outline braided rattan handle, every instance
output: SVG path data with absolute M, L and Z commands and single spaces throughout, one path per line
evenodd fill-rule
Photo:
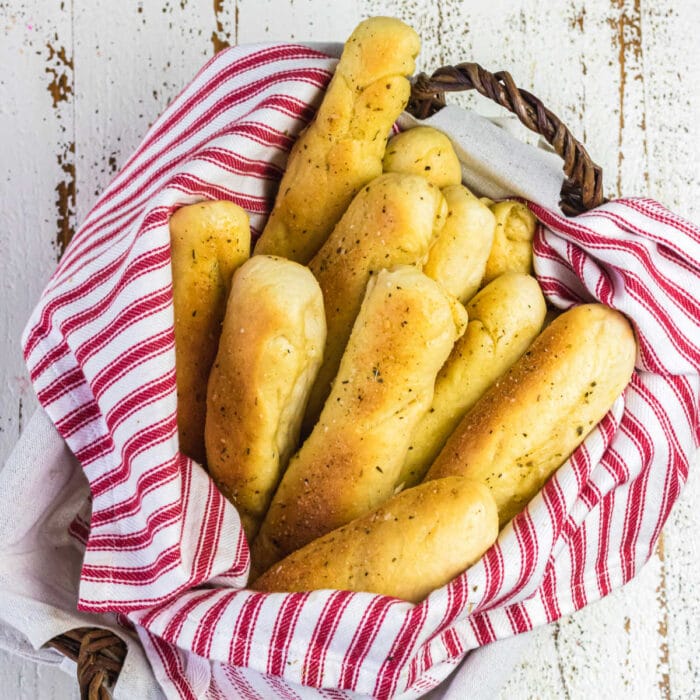
M 560 206 L 565 214 L 571 216 L 593 208 L 605 201 L 602 192 L 602 169 L 593 162 L 583 146 L 571 133 L 558 117 L 548 110 L 538 98 L 516 86 L 510 74 L 504 71 L 491 74 L 476 63 L 462 63 L 455 66 L 441 67 L 430 76 L 422 73 L 414 78 L 408 111 L 417 118 L 424 119 L 445 106 L 445 93 L 474 89 L 516 114 L 525 126 L 544 137 L 564 161 L 564 171 L 566 179 L 562 187 Z
M 107 687 L 114 684 L 122 667 L 126 654 L 126 644 L 116 635 L 108 630 L 100 628 L 78 628 L 69 631 L 50 640 L 47 645 L 56 649 L 69 658 L 77 662 L 77 676 L 82 700 L 111 700 L 111 695 Z

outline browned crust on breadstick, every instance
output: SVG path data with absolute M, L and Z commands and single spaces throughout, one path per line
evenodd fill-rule
M 435 377 L 466 323 L 466 312 L 435 283 L 413 267 L 403 266 L 393 270 L 380 272 L 370 285 L 345 353 L 332 392 L 312 433 L 299 451 L 292 459 L 276 493 L 252 550 L 253 565 L 260 571 L 310 541 L 372 510 L 391 495 L 415 425 L 430 404 Z
M 558 317 L 546 328 L 521 359 L 490 389 L 464 418 L 448 441 L 428 473 L 426 479 L 442 478 L 449 475 L 462 475 L 482 482 L 490 488 L 498 506 L 501 525 L 508 521 L 522 509 L 602 418 L 629 382 L 634 366 L 636 345 L 631 326 L 622 314 L 600 304 L 585 304 L 570 310 Z
M 498 518 L 495 503 L 488 489 L 479 483 L 458 477 L 450 477 L 420 485 L 395 496 L 376 510 L 310 543 L 274 566 L 254 582 L 252 589 L 262 591 L 302 591 L 320 589 L 337 589 L 368 592 L 386 595 L 417 603 L 476 562 L 495 541 L 498 534 Z
M 301 420 L 309 389 L 319 367 L 325 339 L 325 321 L 321 291 L 309 269 L 286 259 L 267 256 L 254 256 L 235 273 L 218 352 L 209 380 L 206 428 L 206 443 L 209 471 L 222 492 L 238 508 L 247 537 L 254 537 L 292 452 L 296 449 Z
M 382 159 L 391 127 L 406 105 L 411 90 L 407 77 L 413 73 L 420 44 L 417 34 L 399 19 L 376 17 L 360 23 L 346 43 L 342 56 L 315 119 L 294 145 L 278 193 L 273 210 L 255 250 L 256 254 L 278 255 L 306 264 L 322 245 L 356 193 L 367 183 L 382 173 Z

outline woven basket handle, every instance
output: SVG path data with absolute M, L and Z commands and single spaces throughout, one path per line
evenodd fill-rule
M 530 93 L 517 87 L 511 75 L 505 71 L 490 73 L 476 63 L 462 63 L 455 66 L 444 66 L 435 71 L 431 76 L 421 73 L 414 78 L 408 111 L 421 120 L 435 113 L 445 106 L 445 93 L 474 89 L 514 113 L 526 127 L 544 137 L 564 161 L 564 171 L 566 178 L 562 186 L 560 206 L 566 215 L 572 216 L 596 207 L 605 201 L 602 192 L 602 169 L 593 162 L 583 146 L 555 114 L 545 107 L 539 99 Z
M 111 700 L 111 694 L 108 687 L 115 683 L 120 672 L 126 656 L 126 644 L 116 635 L 107 629 L 86 627 L 73 629 L 50 640 L 46 645 L 56 649 L 77 663 L 77 675 L 81 700 Z

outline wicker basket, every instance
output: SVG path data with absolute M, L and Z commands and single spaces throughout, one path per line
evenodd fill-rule
M 419 74 L 412 80 L 412 91 L 407 111 L 421 120 L 440 110 L 445 104 L 445 93 L 474 89 L 514 113 L 526 127 L 544 138 L 564 161 L 563 169 L 566 177 L 561 190 L 560 206 L 564 214 L 572 216 L 594 208 L 606 201 L 603 196 L 602 169 L 592 161 L 586 150 L 557 116 L 544 106 L 538 98 L 517 86 L 508 72 L 491 73 L 475 63 L 464 63 L 440 68 L 431 75 Z M 77 676 L 82 700 L 106 700 L 111 697 L 110 689 L 116 681 L 126 655 L 126 644 L 111 631 L 99 628 L 78 628 L 53 638 L 46 644 L 77 662 Z

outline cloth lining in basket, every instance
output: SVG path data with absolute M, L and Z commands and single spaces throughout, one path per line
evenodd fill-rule
M 201 468 L 177 452 L 168 217 L 178 206 L 202 199 L 231 198 L 249 211 L 254 230 L 259 232 L 294 136 L 311 117 L 336 61 L 308 47 L 275 44 L 232 48 L 215 56 L 169 107 L 85 219 L 44 294 L 24 334 L 25 357 L 40 401 L 84 469 L 93 497 L 92 519 L 81 576 L 79 606 L 84 611 L 125 613 L 136 627 L 163 689 L 171 697 L 253 692 L 255 671 L 275 693 L 286 685 L 345 689 L 336 696 L 416 697 L 439 683 L 469 649 L 530 629 L 590 603 L 631 578 L 646 560 L 687 475 L 689 457 L 698 442 L 698 304 L 685 290 L 698 288 L 700 232 L 648 200 L 620 199 L 571 220 L 540 202 L 530 205 L 541 222 L 535 241 L 536 272 L 550 302 L 561 307 L 596 298 L 628 314 L 642 345 L 636 374 L 624 397 L 523 513 L 504 529 L 497 544 L 480 562 L 418 606 L 367 594 L 321 591 L 304 594 L 260 594 L 244 590 L 249 555 L 235 510 L 223 499 Z M 487 129 L 464 135 L 478 146 Z

